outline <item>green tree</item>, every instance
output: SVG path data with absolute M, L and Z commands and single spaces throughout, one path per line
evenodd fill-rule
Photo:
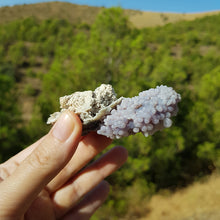
M 0 103 L 0 144 L 1 148 L 0 157 L 0 162 L 2 162 L 12 155 L 20 149 L 19 142 L 20 144 L 20 131 L 18 127 L 18 123 L 20 122 L 20 115 L 17 104 L 16 103 L 17 96 L 14 89 L 15 84 L 14 77 L 14 72 L 13 67 L 12 69 L 10 65 L 4 64 L 6 65 L 1 65 L 0 70 L 0 98 L 1 96 Z

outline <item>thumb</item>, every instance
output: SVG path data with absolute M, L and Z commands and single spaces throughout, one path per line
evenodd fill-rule
M 45 138 L 39 145 L 20 165 L 12 175 L 1 183 L 0 188 L 2 193 L 0 201 L 4 198 L 4 207 L 9 207 L 15 211 L 23 214 L 42 189 L 51 181 L 68 162 L 71 158 L 75 151 L 81 136 L 82 125 L 80 119 L 73 113 L 69 111 L 65 111 L 59 118 L 55 125 L 52 127 L 51 131 L 47 134 Z M 22 210 L 23 213 L 19 212 Z

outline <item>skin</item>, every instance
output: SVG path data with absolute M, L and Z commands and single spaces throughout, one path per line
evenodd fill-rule
M 120 167 L 127 160 L 127 152 L 124 148 L 119 146 L 112 149 L 90 165 L 86 166 L 93 158 L 111 143 L 110 139 L 95 133 L 91 133 L 81 138 L 82 124 L 78 117 L 73 112 L 65 111 L 52 128 L 49 133 L 36 142 L 7 161 L 0 165 L 0 219 L 6 220 L 29 219 L 34 220 L 40 219 L 45 220 L 62 219 L 66 220 L 71 219 L 76 219 L 85 220 L 90 218 L 96 209 L 100 207 L 107 197 L 109 190 L 109 185 L 104 179 Z

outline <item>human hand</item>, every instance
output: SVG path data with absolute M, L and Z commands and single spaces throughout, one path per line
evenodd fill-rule
M 115 147 L 99 159 L 83 169 L 82 168 L 101 151 L 110 144 L 111 141 L 105 137 L 92 133 L 82 138 L 81 133 L 82 127 L 80 119 L 73 113 L 66 111 L 60 117 L 48 134 L 4 163 L 0 165 L 0 219 L 5 219 L 9 220 L 22 219 L 40 220 L 62 219 L 66 220 L 71 219 L 89 219 L 94 212 L 104 201 L 107 197 L 109 189 L 108 183 L 102 180 L 120 167 L 127 160 L 127 151 L 122 147 Z

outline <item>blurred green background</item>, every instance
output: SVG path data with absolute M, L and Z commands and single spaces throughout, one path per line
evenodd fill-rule
M 138 214 L 137 204 L 141 205 L 141 201 L 162 189 L 174 190 L 186 186 L 199 178 L 211 173 L 220 168 L 220 39 L 220 15 L 213 15 L 191 21 L 183 21 L 156 27 L 137 29 L 131 24 L 121 8 L 102 9 L 92 24 L 83 22 L 72 23 L 66 19 L 48 19 L 40 20 L 34 17 L 0 23 L 0 162 L 4 161 L 45 134 L 51 128 L 45 124 L 49 114 L 59 110 L 59 97 L 76 91 L 93 90 L 104 82 L 112 85 L 119 96 L 131 97 L 142 91 L 161 84 L 173 87 L 183 97 L 179 107 L 179 113 L 175 119 L 172 127 L 147 138 L 140 134 L 116 141 L 111 145 L 123 145 L 128 149 L 129 155 L 128 162 L 117 172 L 108 179 L 112 186 L 112 192 L 104 207 L 92 219 L 104 219 L 111 214 L 116 219 L 121 216 Z

